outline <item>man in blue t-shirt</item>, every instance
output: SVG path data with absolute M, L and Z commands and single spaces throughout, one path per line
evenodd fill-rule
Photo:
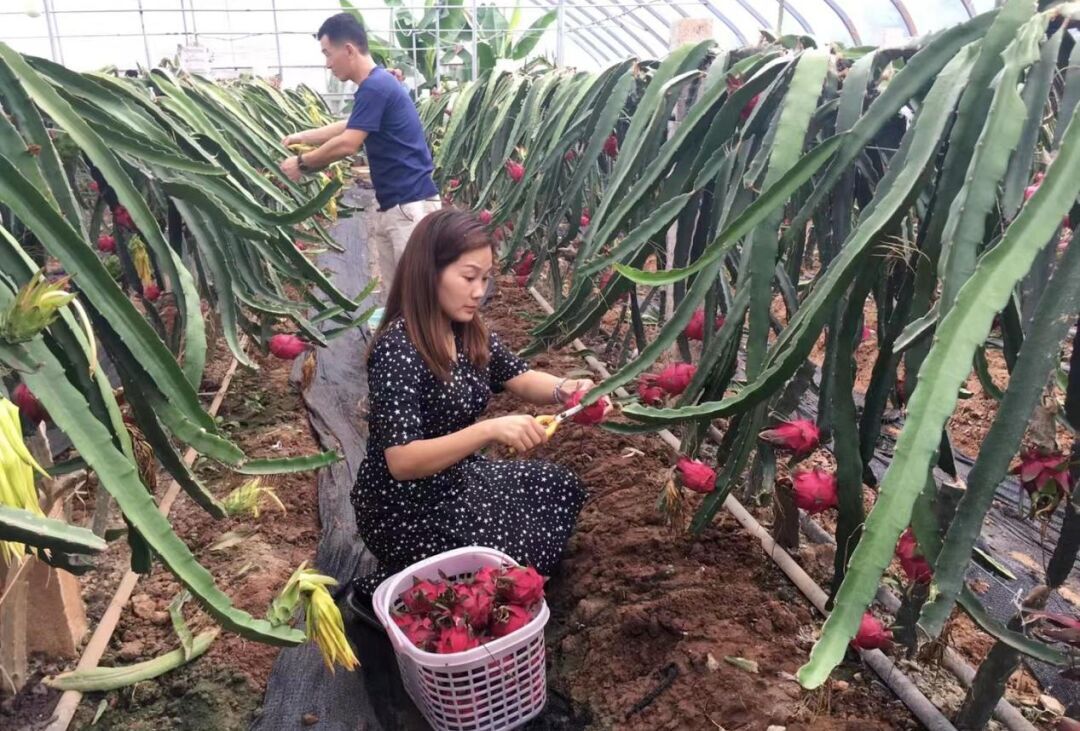
M 350 118 L 322 127 L 290 135 L 282 140 L 283 145 L 303 144 L 320 145 L 315 150 L 286 158 L 280 166 L 283 173 L 295 182 L 304 173 L 314 171 L 357 153 L 363 145 L 366 151 L 378 206 L 369 223 L 369 238 L 373 245 L 385 292 L 389 288 L 398 262 L 414 227 L 421 218 L 440 207 L 438 191 L 432 179 L 433 161 L 416 108 L 407 91 L 393 74 L 375 63 L 369 52 L 366 33 L 362 24 L 349 13 L 338 13 L 324 22 L 317 33 L 328 68 L 340 81 L 351 80 L 358 85 Z

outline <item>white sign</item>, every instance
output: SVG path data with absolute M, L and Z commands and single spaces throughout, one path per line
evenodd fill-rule
M 182 46 L 180 49 L 180 65 L 182 69 L 190 73 L 208 75 L 211 73 L 211 67 L 212 53 L 209 48 L 198 46 Z

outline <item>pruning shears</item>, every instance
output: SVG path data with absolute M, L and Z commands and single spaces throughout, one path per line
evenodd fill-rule
M 564 410 L 554 415 L 539 415 L 535 417 L 536 421 L 545 428 L 548 437 L 553 436 L 558 427 L 567 419 L 582 411 L 585 407 L 581 403 L 570 408 Z
M 548 438 L 552 437 L 562 422 L 580 412 L 585 407 L 579 404 L 562 411 L 557 414 L 546 414 L 534 416 L 534 418 L 545 430 Z M 516 453 L 517 450 L 511 447 L 510 451 Z

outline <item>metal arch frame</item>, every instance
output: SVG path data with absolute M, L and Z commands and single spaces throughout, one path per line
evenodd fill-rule
M 851 37 L 853 42 L 857 45 L 862 45 L 861 37 L 855 24 L 838 3 L 834 0 L 823 0 L 826 4 L 839 18 Z M 967 3 L 971 0 L 962 0 L 963 2 Z
M 739 43 L 745 46 L 750 44 L 744 33 L 720 10 L 709 0 L 700 0 L 701 4 L 725 25 L 734 35 Z M 679 5 L 674 5 L 685 18 L 689 16 L 683 11 Z
M 599 42 L 608 48 L 613 54 L 608 60 L 629 56 L 633 57 L 638 55 L 628 43 L 603 25 L 596 26 L 597 20 L 581 12 L 581 8 L 563 2 L 564 11 L 568 14 L 572 11 L 578 12 L 580 16 L 584 16 L 584 23 L 580 17 L 576 20 L 581 26 L 577 31 L 583 33 L 587 31 Z M 619 51 L 613 46 L 597 31 L 601 29 L 625 50 L 625 54 Z M 548 6 L 556 8 L 560 6 L 559 0 L 545 0 Z M 529 0 L 535 5 L 542 7 L 540 0 Z
M 605 8 L 598 8 L 608 20 L 612 20 L 624 33 L 640 46 L 640 50 L 636 50 L 606 26 L 603 17 L 595 17 L 581 5 L 573 5 L 574 9 L 583 16 L 591 23 L 619 41 L 622 46 L 628 50 L 630 56 L 637 57 L 643 55 L 642 50 L 652 55 L 649 45 L 617 18 L 608 15 Z
M 588 32 L 599 43 L 605 46 L 615 57 L 623 55 L 604 38 L 600 36 L 590 24 L 582 24 L 580 18 L 575 21 L 580 24 L 580 27 L 570 29 L 570 33 L 583 33 Z M 559 0 L 546 0 L 546 6 L 539 0 L 530 0 L 531 4 L 542 9 L 553 8 L 557 9 L 561 7 L 568 17 L 574 7 Z M 587 46 L 577 43 L 575 44 L 601 65 L 605 63 L 604 59 L 599 57 Z M 626 47 L 628 52 L 630 47 Z
M 602 12 L 608 19 L 612 21 L 643 46 L 649 46 L 637 36 L 632 30 L 622 23 L 620 19 L 621 15 L 625 15 L 635 21 L 643 30 L 657 39 L 663 52 L 667 52 L 669 45 L 669 41 L 639 19 L 635 14 L 636 6 L 628 9 L 620 15 L 614 14 L 606 7 L 602 6 L 597 6 L 590 0 L 584 0 L 589 3 L 589 7 L 594 7 Z
M 808 34 L 813 35 L 814 31 L 806 20 L 788 0 L 776 0 L 778 6 L 782 6 L 796 21 L 803 29 Z M 774 26 L 763 16 L 746 0 L 736 0 L 741 7 L 754 17 L 755 20 L 765 29 L 770 29 Z
M 910 13 L 904 4 L 902 0 L 889 0 L 900 15 L 910 37 L 914 37 L 918 35 L 917 29 L 913 19 Z

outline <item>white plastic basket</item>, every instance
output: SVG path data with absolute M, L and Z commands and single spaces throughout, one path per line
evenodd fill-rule
M 429 723 L 438 731 L 495 731 L 517 727 L 539 714 L 546 702 L 546 679 L 544 629 L 550 615 L 545 601 L 534 617 L 525 627 L 473 649 L 453 654 L 440 654 L 424 651 L 411 643 L 391 617 L 392 611 L 404 609 L 400 597 L 413 583 L 413 578 L 439 580 L 444 576 L 453 581 L 468 578 L 481 568 L 519 565 L 507 555 L 494 549 L 474 546 L 451 550 L 418 562 L 385 580 L 373 594 L 373 606 L 393 645 L 406 690 Z

